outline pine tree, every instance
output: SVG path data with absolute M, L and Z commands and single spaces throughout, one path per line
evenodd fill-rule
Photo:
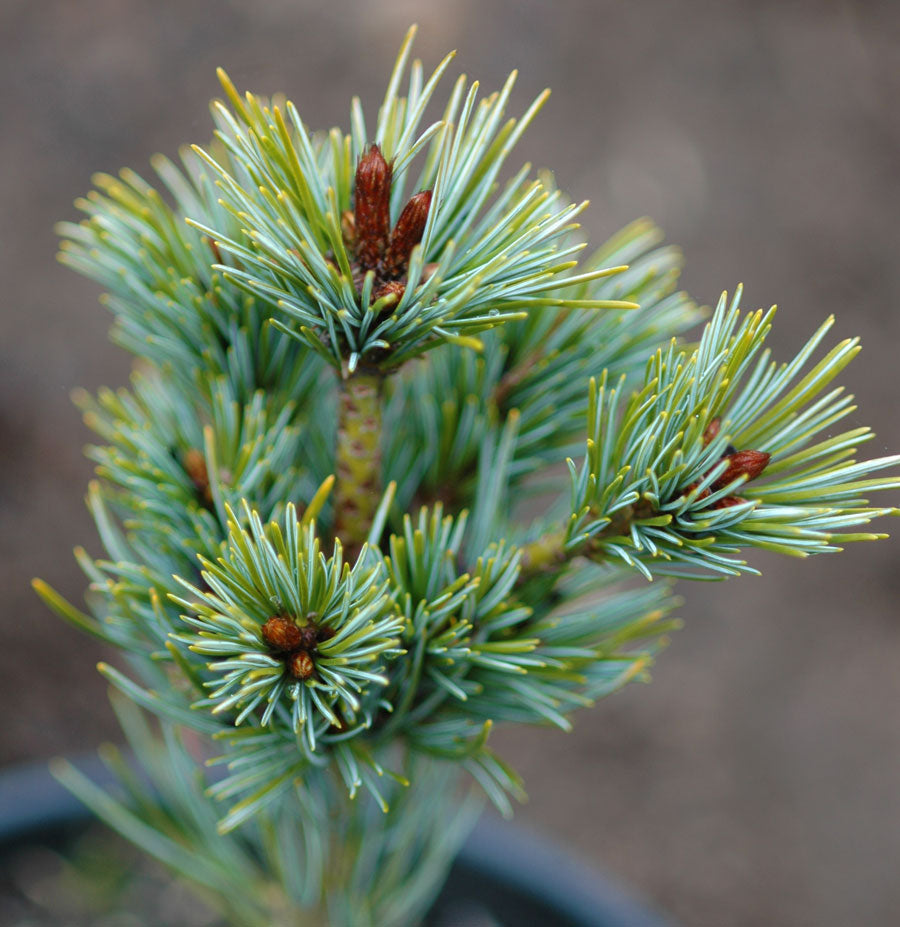
M 628 227 L 582 262 L 576 205 L 526 164 L 501 184 L 510 154 L 547 97 L 543 93 L 518 120 L 505 115 L 515 75 L 489 97 L 459 78 L 438 121 L 422 129 L 424 115 L 452 56 L 427 79 L 411 56 L 409 31 L 373 126 L 354 100 L 349 131 L 309 132 L 291 102 L 240 94 L 220 71 L 226 102 L 214 102 L 215 140 L 181 152 L 181 164 L 157 156 L 153 185 L 132 171 L 95 178 L 96 189 L 77 204 L 87 218 L 62 225 L 61 260 L 106 288 L 115 341 L 138 357 L 130 388 L 77 398 L 100 443 L 90 449 L 99 476 L 87 495 L 108 558 L 75 553 L 90 583 L 84 612 L 36 580 L 37 591 L 65 620 L 120 650 L 125 670 L 102 664 L 126 738 L 147 775 L 137 777 L 118 751 L 104 752 L 125 793 L 115 798 L 63 763 L 57 776 L 104 820 L 197 886 L 231 924 L 410 925 L 426 910 L 485 794 L 507 814 L 523 787 L 515 772 L 488 745 L 492 724 L 514 721 L 570 728 L 572 713 L 643 674 L 675 624 L 670 577 L 723 579 L 749 570 L 743 553 L 754 547 L 800 557 L 879 537 L 862 526 L 893 509 L 869 507 L 864 495 L 900 485 L 897 477 L 877 475 L 899 458 L 855 461 L 870 429 L 833 429 L 855 407 L 834 380 L 860 348 L 853 338 L 814 358 L 832 323 L 828 320 L 787 364 L 774 361 L 765 345 L 775 310 L 744 312 L 724 294 L 693 346 L 678 339 L 705 315 L 677 286 L 681 257 L 646 219 Z

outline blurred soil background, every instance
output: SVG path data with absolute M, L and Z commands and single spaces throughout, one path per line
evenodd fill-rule
M 71 201 L 88 189 L 91 172 L 146 167 L 149 155 L 210 136 L 207 100 L 219 92 L 213 68 L 224 65 L 240 88 L 288 92 L 311 127 L 347 124 L 349 98 L 360 91 L 367 109 L 376 108 L 399 41 L 411 20 L 421 24 L 416 50 L 430 66 L 450 47 L 460 49 L 455 67 L 497 88 L 512 67 L 521 71 L 510 112 L 519 114 L 546 84 L 555 92 L 516 157 L 554 168 L 559 186 L 593 202 L 583 221 L 595 244 L 637 215 L 652 215 L 686 252 L 685 286 L 702 303 L 744 280 L 746 307 L 781 305 L 773 343 L 784 358 L 828 315 L 837 314 L 832 340 L 861 334 L 865 353 L 843 376 L 862 408 L 848 422 L 875 426 L 872 457 L 899 449 L 900 247 L 900 3 L 858 3 L 474 0 L 309 3 L 305 0 L 0 0 L 0 602 L 0 764 L 85 750 L 117 734 L 94 663 L 104 652 L 50 616 L 28 587 L 36 573 L 77 601 L 84 583 L 70 553 L 75 544 L 100 550 L 82 499 L 92 469 L 80 454 L 89 437 L 68 398 L 72 387 L 125 384 L 130 360 L 105 337 L 109 321 L 95 286 L 55 264 L 53 222 L 76 216 Z M 532 798 L 519 817 L 637 888 L 687 925 L 885 925 L 900 924 L 900 645 L 898 543 L 855 546 L 839 557 L 800 562 L 758 557 L 765 577 L 686 588 L 685 625 L 655 668 L 653 686 L 633 686 L 578 718 L 575 737 L 543 730 L 501 730 L 496 741 L 523 772 Z

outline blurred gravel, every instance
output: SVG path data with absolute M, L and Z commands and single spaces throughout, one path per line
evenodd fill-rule
M 55 622 L 33 597 L 27 581 L 38 573 L 75 599 L 83 584 L 69 552 L 76 543 L 100 552 L 81 500 L 90 471 L 79 450 L 88 437 L 67 397 L 72 387 L 124 383 L 129 360 L 106 341 L 108 318 L 96 302 L 96 288 L 54 264 L 53 221 L 74 216 L 70 200 L 87 190 L 92 171 L 145 165 L 149 155 L 210 134 L 205 102 L 217 92 L 213 67 L 224 64 L 240 87 L 288 91 L 311 126 L 345 123 L 349 97 L 362 87 L 365 104 L 376 107 L 399 37 L 413 18 L 421 24 L 418 53 L 432 65 L 447 48 L 459 47 L 458 67 L 494 88 L 513 66 L 522 69 L 513 104 L 520 110 L 547 84 L 555 95 L 522 146 L 521 157 L 555 169 L 559 185 L 593 202 L 584 222 L 595 242 L 635 216 L 651 213 L 686 251 L 685 286 L 705 303 L 743 279 L 747 305 L 782 305 L 775 345 L 786 355 L 829 312 L 838 315 L 835 338 L 861 334 L 866 352 L 845 376 L 863 411 L 851 421 L 876 426 L 873 456 L 900 448 L 896 406 L 900 305 L 898 146 L 900 134 L 900 4 L 868 2 L 540 2 L 536 0 L 334 1 L 326 7 L 299 0 L 180 2 L 173 0 L 0 0 L 0 408 L 0 557 L 3 717 L 0 762 L 85 749 L 116 732 L 93 664 L 102 651 Z M 541 731 L 501 731 L 496 740 L 524 772 L 533 800 L 520 814 L 624 879 L 691 926 L 900 924 L 900 713 L 897 544 L 886 542 L 803 564 L 759 557 L 766 577 L 687 590 L 686 626 L 660 661 L 653 686 L 635 686 L 579 718 L 576 737 Z

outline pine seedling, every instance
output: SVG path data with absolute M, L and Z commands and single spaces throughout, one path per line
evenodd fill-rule
M 100 443 L 89 451 L 98 468 L 87 498 L 108 556 L 76 555 L 90 583 L 84 612 L 37 580 L 37 591 L 64 619 L 119 649 L 122 666 L 100 665 L 142 778 L 112 749 L 104 753 L 124 792 L 115 798 L 63 763 L 56 774 L 104 820 L 190 882 L 234 925 L 413 925 L 429 906 L 484 793 L 507 814 L 524 789 L 518 775 L 489 746 L 494 723 L 521 722 L 570 728 L 574 712 L 644 674 L 675 624 L 670 577 L 726 579 L 745 570 L 753 548 L 802 557 L 881 537 L 865 526 L 894 509 L 868 505 L 871 492 L 897 488 L 896 457 L 857 461 L 869 429 L 836 427 L 855 407 L 835 380 L 859 349 L 854 339 L 819 354 L 829 320 L 789 362 L 778 363 L 765 346 L 775 310 L 746 312 L 724 295 L 693 346 L 679 340 L 704 314 L 677 286 L 681 258 L 648 220 L 631 225 L 585 260 L 574 205 L 543 175 L 511 162 L 522 135 L 547 98 L 543 93 L 520 118 L 506 116 L 515 74 L 492 95 L 459 77 L 437 122 L 423 124 L 452 55 L 429 78 L 410 56 L 410 30 L 374 121 L 353 101 L 348 128 L 312 133 L 291 102 L 239 93 L 223 72 L 212 143 L 153 160 L 152 183 L 129 170 L 95 179 L 96 189 L 77 204 L 87 217 L 61 226 L 61 261 L 104 286 L 117 342 L 140 358 L 130 388 L 77 399 Z

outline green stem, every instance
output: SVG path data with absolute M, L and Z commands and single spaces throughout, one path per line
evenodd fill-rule
M 650 517 L 654 514 L 652 508 L 644 500 L 634 505 L 629 505 L 612 516 L 610 522 L 592 539 L 573 548 L 566 549 L 567 533 L 565 528 L 552 529 L 523 547 L 518 584 L 522 584 L 533 577 L 543 574 L 547 575 L 562 570 L 573 557 L 585 554 L 595 561 L 602 558 L 602 549 L 595 542 L 603 538 L 629 537 L 633 521 Z
M 565 550 L 566 533 L 564 528 L 550 530 L 533 541 L 524 546 L 520 566 L 519 582 L 521 582 L 537 574 L 551 571 L 560 567 L 566 563 L 570 556 Z
M 367 538 L 381 495 L 381 445 L 383 377 L 380 373 L 366 371 L 357 373 L 341 381 L 337 438 L 335 505 L 335 534 L 342 541 L 347 559 L 355 559 Z

